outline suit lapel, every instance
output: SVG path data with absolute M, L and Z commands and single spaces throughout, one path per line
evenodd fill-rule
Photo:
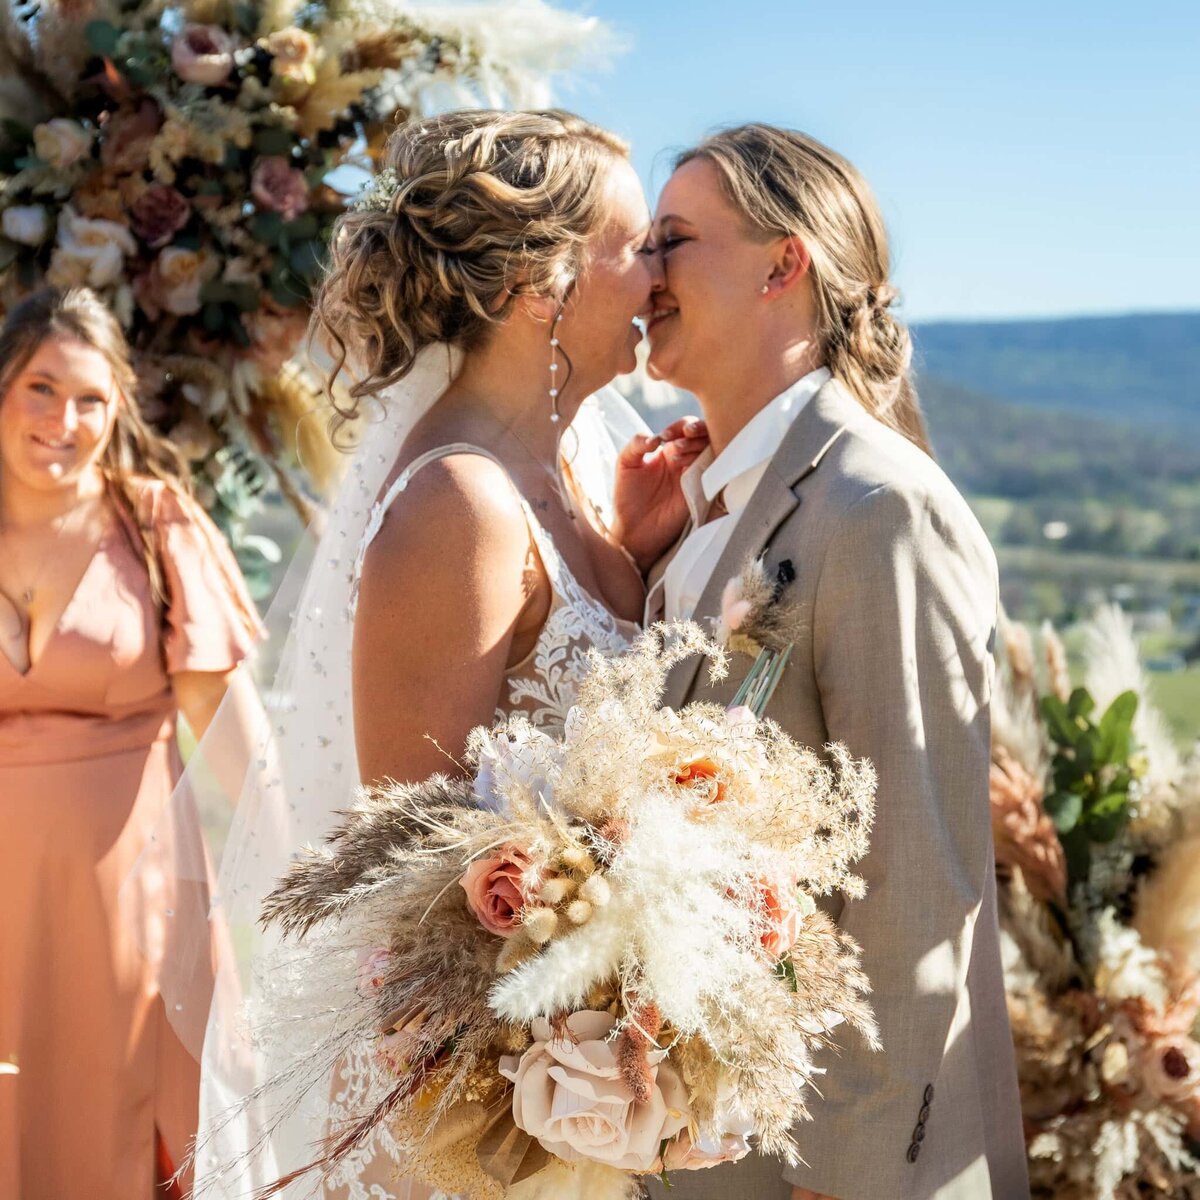
M 848 425 L 859 419 L 868 419 L 864 411 L 835 379 L 825 384 L 793 422 L 736 525 L 708 579 L 692 618 L 707 629 L 709 619 L 719 614 L 721 596 L 727 582 L 765 551 L 775 533 L 802 502 L 796 486 L 816 469 Z M 679 664 L 669 675 L 663 699 L 664 706 L 679 707 L 690 694 L 704 659 L 697 655 Z

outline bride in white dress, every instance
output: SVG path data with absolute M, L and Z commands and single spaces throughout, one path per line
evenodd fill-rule
M 641 187 L 619 139 L 567 113 L 460 112 L 401 127 L 388 145 L 388 169 L 359 210 L 344 217 L 334 236 L 331 268 L 317 303 L 316 325 L 338 363 L 354 369 L 352 422 L 378 416 L 359 448 L 299 599 L 274 690 L 269 739 L 244 790 L 222 866 L 218 902 L 243 946 L 253 944 L 258 1007 L 249 1020 L 277 1036 L 257 1039 L 258 1065 L 247 1075 L 243 1054 L 249 1040 L 233 988 L 220 989 L 207 1026 L 197 1193 L 232 1196 L 301 1168 L 320 1154 L 318 1140 L 366 1106 L 376 1082 L 368 1047 L 352 1047 L 323 1087 L 303 1071 L 303 1046 L 286 1006 L 337 1013 L 336 996 L 311 997 L 313 971 L 251 929 L 258 903 L 298 847 L 325 834 L 360 780 L 416 780 L 457 770 L 470 728 L 518 710 L 541 728 L 562 725 L 589 648 L 619 651 L 633 634 L 644 604 L 643 573 L 674 540 L 687 517 L 678 477 L 707 444 L 702 423 L 681 421 L 656 438 L 636 432 L 620 452 L 594 398 L 618 373 L 629 372 L 662 275 Z M 309 1174 L 281 1194 L 383 1200 L 429 1195 L 422 1186 L 399 1180 L 395 1145 L 383 1129 L 334 1168 L 321 1185 Z M 262 1078 L 284 1071 L 287 1084 L 232 1124 L 222 1114 Z M 250 1157 L 259 1165 L 247 1173 L 230 1163 Z

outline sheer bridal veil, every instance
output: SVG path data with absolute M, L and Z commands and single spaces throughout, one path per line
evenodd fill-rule
M 318 931 L 299 948 L 257 925 L 261 902 L 303 846 L 318 844 L 353 799 L 358 786 L 351 700 L 350 664 L 356 557 L 376 501 L 410 431 L 445 391 L 462 361 L 458 352 L 441 343 L 422 350 L 409 374 L 380 398 L 380 410 L 361 438 L 318 539 L 310 536 L 284 578 L 266 621 L 272 635 L 255 665 L 243 665 L 206 736 L 191 758 L 167 812 L 121 896 L 160 970 L 163 1002 L 176 1034 L 202 1065 L 199 1128 L 194 1164 L 198 1197 L 248 1197 L 318 1157 L 331 1123 L 362 1110 L 377 1087 L 370 1057 L 350 1036 L 360 1013 L 352 959 L 329 965 L 328 956 L 344 956 L 335 931 Z M 609 515 L 618 449 L 645 425 L 613 387 L 588 399 L 564 435 L 564 454 L 579 485 L 603 517 Z M 427 1190 L 397 1181 L 386 1129 L 349 1157 L 327 1184 L 331 1194 L 351 1200 L 415 1200 Z M 278 1193 L 290 1199 L 321 1194 L 321 1181 L 312 1173 Z M 339 1046 L 347 1069 L 340 1078 L 329 1078 L 327 1049 Z M 213 886 L 211 860 L 219 853 L 221 865 Z M 357 1177 L 367 1171 L 370 1188 Z

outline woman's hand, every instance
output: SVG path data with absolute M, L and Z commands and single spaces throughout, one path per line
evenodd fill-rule
M 708 446 L 707 428 L 703 419 L 688 417 L 675 421 L 658 436 L 637 435 L 625 446 L 618 459 L 614 499 L 615 519 L 612 534 L 637 563 L 644 575 L 678 537 L 688 517 L 688 510 L 680 484 L 682 474 Z

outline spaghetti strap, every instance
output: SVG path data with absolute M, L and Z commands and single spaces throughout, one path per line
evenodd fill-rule
M 545 558 L 544 544 L 540 527 L 504 464 L 490 451 L 470 443 L 450 443 L 430 450 L 420 455 L 404 468 L 388 488 L 381 499 L 374 504 L 356 554 L 350 602 L 350 612 L 352 616 L 356 610 L 360 581 L 367 551 L 382 527 L 386 514 L 399 495 L 405 490 L 417 472 L 431 463 L 456 454 L 468 454 L 483 457 L 493 462 L 501 469 L 517 496 L 535 545 Z

